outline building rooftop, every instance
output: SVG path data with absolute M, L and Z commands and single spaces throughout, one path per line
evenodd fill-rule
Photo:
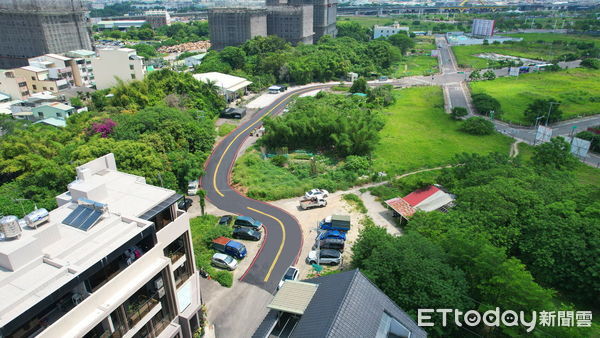
M 38 73 L 39 72 L 43 72 L 47 71 L 47 69 L 34 66 L 25 66 L 23 67 L 19 67 L 22 69 Z
M 34 123 L 35 124 L 40 124 L 40 123 L 62 128 L 66 127 L 66 120 L 59 118 L 50 117 L 50 118 L 43 119 Z
M 208 73 L 194 74 L 193 77 L 197 80 L 207 83 L 209 82 L 213 83 L 216 87 L 232 92 L 239 90 L 253 83 L 244 78 L 221 73 L 217 72 L 210 72 Z
M 51 53 L 43 55 L 45 56 L 57 59 L 64 61 L 68 61 L 72 59 L 71 58 L 64 56 L 56 54 Z
M 316 291 L 317 291 L 318 284 L 294 281 L 286 281 L 267 307 L 271 309 L 302 315 L 311 301 Z
M 0 328 L 4 325 L 44 298 L 68 282 L 72 281 L 87 269 L 152 225 L 150 221 L 141 218 L 156 206 L 176 195 L 174 191 L 145 184 L 145 178 L 117 171 L 113 153 L 109 154 L 78 167 L 76 180 L 68 185 L 68 191 L 56 197 L 59 207 L 49 212 L 49 218 L 46 223 L 38 225 L 37 229 L 23 225 L 20 239 L 0 240 Z M 107 209 L 93 226 L 86 231 L 64 223 L 68 217 L 85 199 L 108 206 Z
M 79 50 L 70 51 L 66 54 L 73 55 L 74 55 L 78 57 L 95 56 L 96 54 L 95 52 L 90 50 L 85 50 L 81 49 Z

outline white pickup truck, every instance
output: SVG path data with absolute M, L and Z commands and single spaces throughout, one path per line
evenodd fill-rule
M 305 197 L 300 200 L 300 207 L 304 210 L 305 210 L 318 207 L 324 207 L 327 205 L 327 201 L 325 199 L 317 197 L 314 197 L 308 198 Z

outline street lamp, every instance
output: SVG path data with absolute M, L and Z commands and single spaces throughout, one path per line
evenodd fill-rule
M 550 102 L 550 105 L 548 113 L 546 118 L 546 122 L 545 125 L 548 126 L 548 122 L 551 111 L 552 106 L 555 104 L 559 104 L 559 102 Z

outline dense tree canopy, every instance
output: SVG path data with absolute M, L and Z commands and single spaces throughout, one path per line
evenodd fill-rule
M 329 151 L 343 157 L 350 155 L 368 155 L 377 143 L 379 138 L 378 131 L 382 129 L 384 122 L 379 112 L 368 107 L 366 100 L 360 97 L 348 97 L 340 95 L 324 94 L 313 98 L 299 98 L 285 115 L 265 120 L 266 133 L 261 140 L 263 144 L 271 148 L 286 147 L 290 149 L 307 149 Z
M 370 40 L 372 36 L 372 31 L 371 29 L 360 24 L 356 22 L 342 22 L 338 21 L 337 26 L 338 34 L 337 32 L 337 37 L 349 37 L 354 39 L 360 41 L 366 42 Z
M 560 108 L 560 102 L 553 98 L 549 98 L 547 99 L 537 99 L 528 105 L 524 112 L 524 116 L 530 123 L 535 124 L 539 118 L 538 124 L 551 123 L 561 120 L 563 112 Z

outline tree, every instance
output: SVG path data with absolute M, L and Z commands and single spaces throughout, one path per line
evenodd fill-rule
M 373 103 L 377 106 L 386 107 L 391 105 L 396 102 L 396 98 L 393 93 L 393 86 L 388 84 L 382 86 L 378 86 L 368 91 L 368 97 L 367 101 Z
M 228 63 L 232 68 L 236 69 L 240 69 L 244 66 L 246 54 L 242 48 L 232 46 L 228 46 L 223 49 L 219 54 L 221 60 Z
M 468 115 L 468 112 L 466 108 L 464 107 L 453 107 L 450 114 L 453 119 L 457 120 L 462 118 L 463 117 Z
M 355 80 L 349 90 L 350 93 L 367 93 L 368 91 L 368 84 L 365 78 L 361 77 L 359 77 L 359 78 Z
M 358 41 L 366 42 L 370 40 L 372 35 L 372 31 L 367 27 L 365 27 L 360 24 L 356 22 L 349 22 L 337 21 L 337 31 L 338 29 L 337 37 L 349 37 L 354 39 Z
M 149 44 L 144 43 L 140 43 L 133 46 L 132 48 L 136 50 L 137 54 L 144 57 L 144 58 L 149 59 L 158 56 L 157 51 L 156 53 L 156 48 Z
M 402 55 L 406 55 L 407 51 L 414 47 L 415 43 L 414 39 L 410 38 L 406 33 L 398 33 L 388 37 L 388 41 L 393 45 L 397 47 L 401 50 Z
M 205 205 L 206 191 L 202 189 L 199 189 L 197 193 L 197 194 L 199 197 L 199 203 L 201 210 L 201 215 L 204 216 L 205 214 Z
M 569 143 L 562 137 L 555 137 L 550 140 L 550 142 L 543 143 L 535 148 L 533 157 L 532 159 L 535 164 L 540 167 L 547 167 L 559 170 L 564 170 L 573 168 L 577 163 L 577 161 L 570 151 L 571 147 Z
M 537 99 L 528 105 L 524 112 L 524 116 L 530 123 L 534 124 L 537 122 L 540 124 L 545 123 L 543 122 L 550 123 L 556 122 L 561 120 L 563 112 L 560 108 L 560 102 L 553 98 L 549 98 L 547 99 Z
M 488 70 L 481 76 L 487 80 L 493 80 L 497 77 L 496 76 L 493 70 Z
M 495 128 L 494 124 L 490 121 L 484 118 L 475 116 L 477 117 L 471 117 L 464 121 L 460 128 L 464 132 L 475 135 L 489 135 L 495 132 Z
M 501 113 L 501 106 L 500 102 L 491 96 L 487 94 L 483 93 L 473 94 L 472 99 L 473 105 L 477 113 L 483 115 L 488 115 L 492 111 L 494 111 L 495 116 L 499 116 Z
M 600 59 L 592 58 L 583 59 L 580 65 L 583 67 L 593 69 L 600 69 Z
M 481 73 L 477 70 L 474 71 L 470 73 L 469 79 L 472 81 L 476 81 L 481 79 Z

